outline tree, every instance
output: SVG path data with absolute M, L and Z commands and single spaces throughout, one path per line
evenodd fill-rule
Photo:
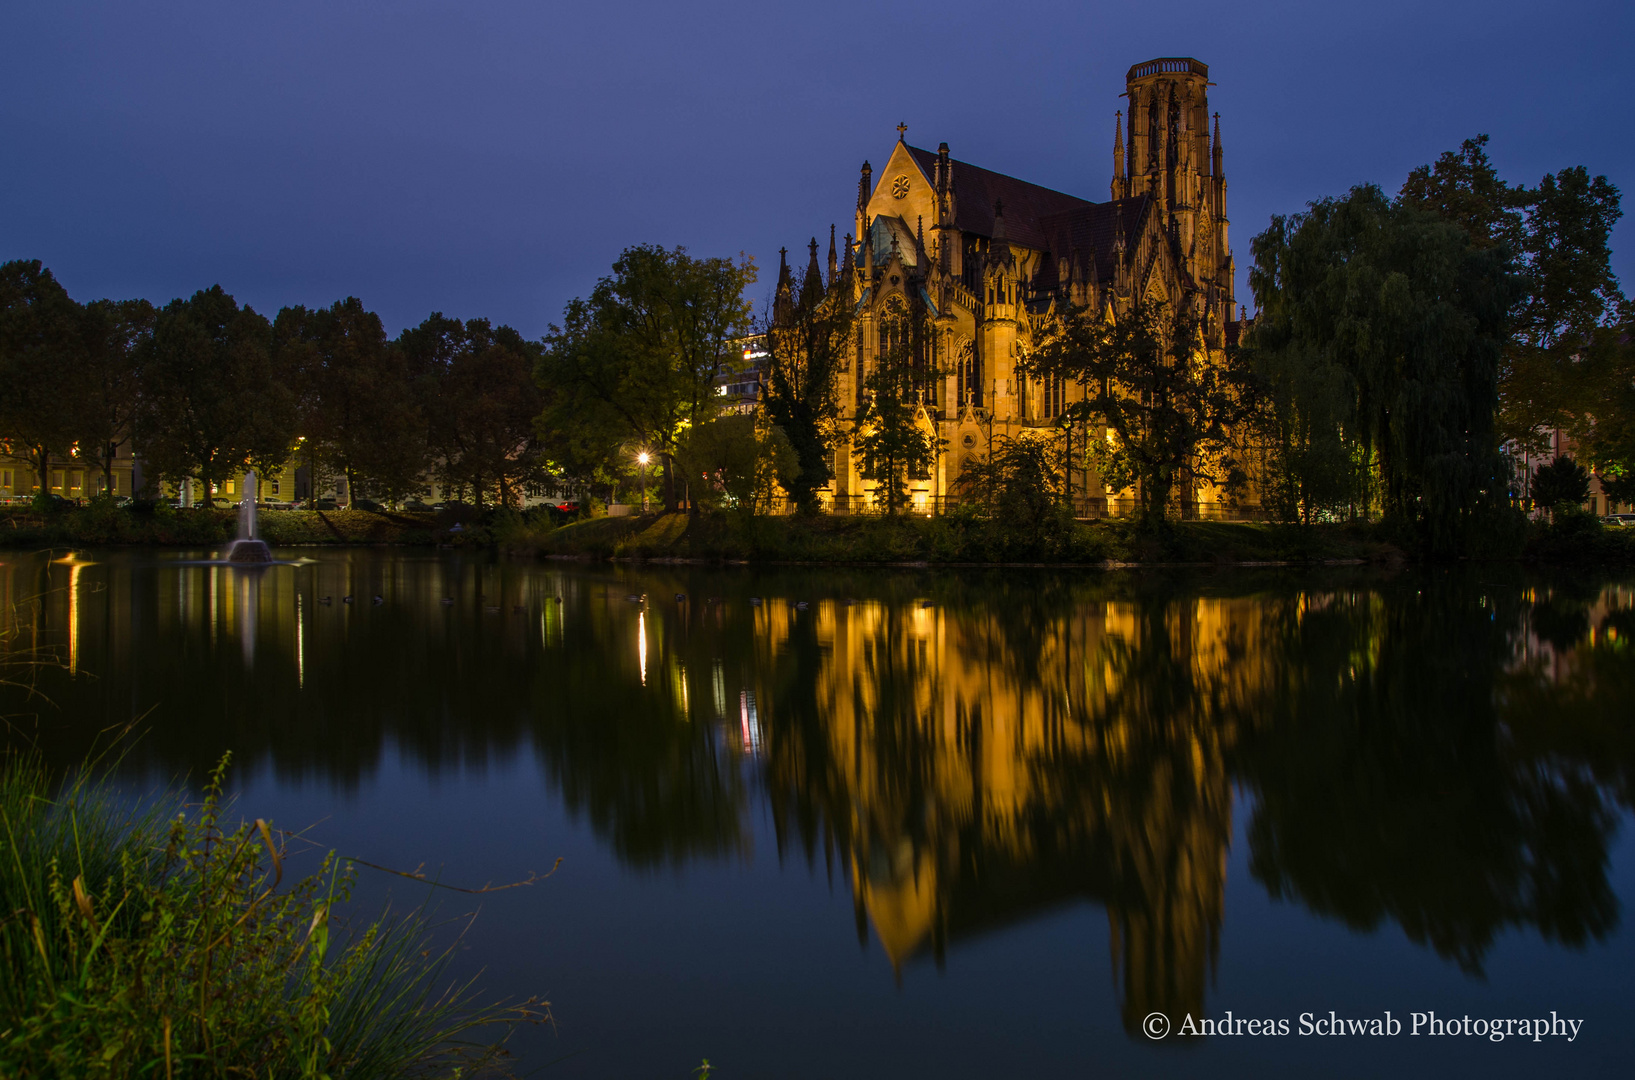
M 153 331 L 138 350 L 143 369 L 141 404 L 137 417 L 138 446 L 155 476 L 176 483 L 193 476 L 202 481 L 205 506 L 213 505 L 214 488 L 247 467 L 264 474 L 277 471 L 288 460 L 297 422 L 295 395 L 285 374 L 275 366 L 270 323 L 248 306 L 242 308 L 218 284 L 185 300 L 175 299 L 156 314 Z
M 1606 364 L 1594 362 L 1605 349 L 1605 332 L 1627 317 L 1624 299 L 1610 265 L 1610 231 L 1622 214 L 1619 190 L 1604 177 L 1593 177 L 1580 165 L 1543 177 L 1537 187 L 1511 186 L 1499 176 L 1484 152 L 1488 137 L 1481 135 L 1411 173 L 1398 196 L 1401 204 L 1433 212 L 1461 227 L 1478 247 L 1497 247 L 1512 254 L 1523 287 L 1522 298 L 1513 313 L 1502 359 L 1499 427 L 1501 436 L 1535 453 L 1544 449 L 1551 431 L 1564 430 L 1582 439 L 1608 415 Z
M 893 516 L 908 507 L 910 478 L 925 478 L 946 444 L 936 433 L 923 406 L 926 387 L 937 374 L 929 363 L 930 328 L 923 302 L 916 298 L 907 304 L 897 299 L 888 304 L 879 324 L 880 347 L 863 382 L 865 396 L 854 421 L 853 444 L 861 459 L 863 477 L 875 481 L 875 504 Z
M 77 373 L 84 355 L 80 340 L 80 308 L 40 262 L 19 260 L 0 265 L 0 387 L 0 438 L 32 464 L 41 494 L 49 491 L 48 465 L 52 454 L 67 455 L 79 435 L 80 424 Z
M 349 499 L 356 500 L 360 488 L 392 500 L 416 491 L 426 458 L 426 422 L 405 354 L 388 340 L 377 314 L 366 310 L 358 299 L 350 297 L 327 308 L 313 312 L 301 307 L 283 309 L 274 324 L 274 335 L 299 388 L 303 456 L 312 472 L 314 492 L 319 491 L 321 474 L 330 466 L 346 477 Z
M 533 378 L 540 350 L 509 326 L 494 327 L 486 320 L 476 318 L 465 323 L 434 313 L 418 327 L 405 331 L 398 340 L 410 371 L 424 371 L 430 449 L 445 488 L 469 491 L 480 509 L 491 494 L 502 507 L 519 505 L 523 487 L 542 476 L 542 455 L 533 424 L 543 405 L 542 395 Z
M 548 406 L 540 418 L 540 431 L 557 452 L 604 451 L 634 442 L 659 456 L 663 464 L 666 510 L 678 508 L 673 459 L 681 432 L 712 419 L 720 408 L 715 382 L 753 326 L 743 290 L 756 279 L 752 260 L 694 259 L 683 250 L 644 245 L 626 249 L 613 266 L 613 274 L 600 280 L 587 301 L 576 299 L 567 306 L 562 325 L 551 327 L 537 377 L 548 396 Z
M 1551 463 L 1539 466 L 1534 472 L 1532 489 L 1534 502 L 1538 506 L 1551 509 L 1563 504 L 1576 507 L 1588 499 L 1590 490 L 1589 475 L 1586 469 L 1571 457 L 1564 455 L 1558 457 Z
M 832 451 L 839 408 L 836 394 L 838 374 L 850 355 L 855 311 L 849 295 L 835 287 L 825 288 L 818 271 L 814 238 L 811 258 L 797 301 L 788 285 L 787 267 L 781 268 L 779 292 L 772 316 L 760 325 L 760 338 L 766 353 L 762 403 L 776 425 L 785 433 L 799 463 L 798 473 L 790 480 L 789 495 L 800 513 L 816 513 L 820 505 L 817 493 L 833 479 Z
M 693 500 L 702 505 L 735 509 L 747 517 L 766 512 L 780 487 L 788 489 L 800 470 L 796 454 L 784 432 L 761 416 L 744 414 L 722 416 L 686 430 L 677 444 L 676 459 L 688 481 Z
M 93 452 L 102 469 L 104 493 L 113 493 L 113 465 L 120 447 L 132 439 L 141 402 L 142 369 L 141 362 L 156 316 L 152 305 L 144 300 L 113 301 L 100 299 L 83 306 L 81 323 L 82 376 L 78 390 L 81 406 L 76 426 L 82 447 Z
M 1468 528 L 1482 513 L 1504 505 L 1509 481 L 1496 430 L 1500 356 L 1520 287 L 1503 245 L 1479 247 L 1461 227 L 1409 204 L 1391 202 L 1372 185 L 1354 188 L 1345 198 L 1319 200 L 1292 218 L 1277 217 L 1253 243 L 1255 263 L 1249 277 L 1261 309 L 1251 340 L 1253 355 L 1273 380 L 1279 371 L 1313 373 L 1333 386 L 1331 401 L 1303 398 L 1321 424 L 1337 423 L 1343 447 L 1378 482 L 1378 500 L 1388 516 L 1402 523 L 1414 541 L 1442 554 L 1454 553 L 1470 538 Z
M 962 505 L 978 508 L 992 526 L 990 538 L 995 549 L 1017 555 L 1050 556 L 1070 534 L 1072 517 L 1063 480 L 1065 473 L 1060 466 L 1065 429 L 1028 432 L 1018 439 L 1003 435 L 996 439 L 991 453 L 987 458 L 968 457 L 955 485 Z
M 1039 348 L 1018 365 L 1029 376 L 1070 380 L 1083 387 L 1083 398 L 1064 409 L 1063 422 L 1105 425 L 1113 437 L 1104 450 L 1096 440 L 1103 479 L 1114 488 L 1136 487 L 1143 523 L 1162 522 L 1177 485 L 1186 479 L 1238 488 L 1245 478 L 1233 447 L 1233 429 L 1253 412 L 1253 381 L 1236 353 L 1210 358 L 1199 321 L 1190 311 L 1141 300 L 1122 311 L 1110 309 L 1101 315 L 1082 307 L 1071 308 L 1048 327 Z

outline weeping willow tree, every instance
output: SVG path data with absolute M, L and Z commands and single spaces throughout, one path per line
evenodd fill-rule
M 1262 312 L 1248 343 L 1254 363 L 1268 387 L 1278 451 L 1273 484 L 1306 516 L 1315 508 L 1350 503 L 1377 506 L 1413 545 L 1444 556 L 1468 549 L 1476 522 L 1507 505 L 1510 477 L 1496 431 L 1500 358 L 1520 288 L 1506 248 L 1478 248 L 1463 229 L 1425 210 L 1388 200 L 1378 187 L 1355 187 L 1347 196 L 1312 202 L 1305 213 L 1275 219 L 1253 242 L 1254 265 L 1249 278 Z

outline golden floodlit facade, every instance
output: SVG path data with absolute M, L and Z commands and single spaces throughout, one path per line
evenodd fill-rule
M 870 373 L 907 310 L 923 310 L 932 329 L 927 369 L 934 374 L 921 388 L 916 421 L 944 447 L 934 466 L 909 482 L 913 506 L 924 511 L 950 497 L 968 458 L 986 456 L 997 439 L 1043 435 L 1077 441 L 1064 449 L 1078 465 L 1069 476 L 1072 502 L 1081 516 L 1128 507 L 1134 492 L 1108 490 L 1085 461 L 1085 440 L 1105 437 L 1105 430 L 1062 428 L 1063 408 L 1082 397 L 1082 389 L 1053 380 L 1028 379 L 1017 367 L 1050 317 L 1071 305 L 1118 312 L 1143 299 L 1190 310 L 1202 320 L 1209 350 L 1220 351 L 1235 333 L 1234 277 L 1219 115 L 1209 112 L 1209 67 L 1193 58 L 1162 58 L 1135 65 L 1127 73 L 1128 114 L 1115 116 L 1110 198 L 1099 202 L 1054 190 L 955 159 L 946 142 L 931 152 L 908 143 L 905 124 L 878 175 L 867 161 L 861 169 L 854 224 L 838 274 L 832 237 L 828 273 L 856 303 L 857 327 L 850 360 L 840 376 L 841 431 L 852 431 Z M 860 457 L 844 438 L 835 455 L 830 501 L 836 511 L 872 506 L 874 482 L 864 476 Z M 1199 484 L 1181 495 L 1183 513 L 1217 517 L 1228 510 L 1224 491 Z M 810 280 L 819 272 L 815 240 L 807 272 Z

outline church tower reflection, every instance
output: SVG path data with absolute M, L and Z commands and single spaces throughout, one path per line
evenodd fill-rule
M 816 605 L 809 621 L 769 620 L 760 670 L 778 673 L 761 688 L 767 718 L 768 781 L 785 831 L 801 803 L 816 803 L 800 831 L 843 854 L 862 930 L 869 924 L 895 967 L 927 950 L 940 962 L 947 944 L 1058 905 L 1086 899 L 1106 905 L 1128 1026 L 1153 1009 L 1198 1011 L 1218 944 L 1233 807 L 1226 760 L 1246 704 L 1263 692 L 1266 672 L 1257 663 L 1255 603 L 1195 597 L 1162 605 L 1107 602 L 952 610 L 925 602 Z

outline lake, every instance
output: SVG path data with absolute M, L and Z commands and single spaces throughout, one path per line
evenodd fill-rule
M 54 764 L 79 762 L 133 719 L 140 734 L 121 743 L 120 777 L 139 793 L 202 777 L 228 751 L 238 812 L 303 831 L 319 848 L 473 887 L 560 869 L 527 887 L 437 900 L 449 916 L 476 911 L 456 965 L 496 995 L 547 997 L 555 1025 L 518 1031 L 519 1071 L 550 1077 L 684 1077 L 707 1056 L 720 1077 L 1622 1075 L 1635 1051 L 1629 1008 L 1635 864 L 1629 821 L 1635 784 L 1635 576 L 1490 567 L 1105 571 L 640 567 L 514 561 L 460 553 L 309 549 L 296 564 L 244 571 L 169 552 L 0 553 L 0 609 L 12 613 L 10 685 L 0 690 L 12 742 L 33 741 Z M 359 905 L 419 903 L 424 886 L 364 869 Z M 1575 1035 L 1491 1037 L 1493 1020 L 1581 1020 Z M 1334 1022 L 1379 1020 L 1398 1034 L 1328 1034 Z M 1204 1019 L 1232 1034 L 1189 1035 Z

